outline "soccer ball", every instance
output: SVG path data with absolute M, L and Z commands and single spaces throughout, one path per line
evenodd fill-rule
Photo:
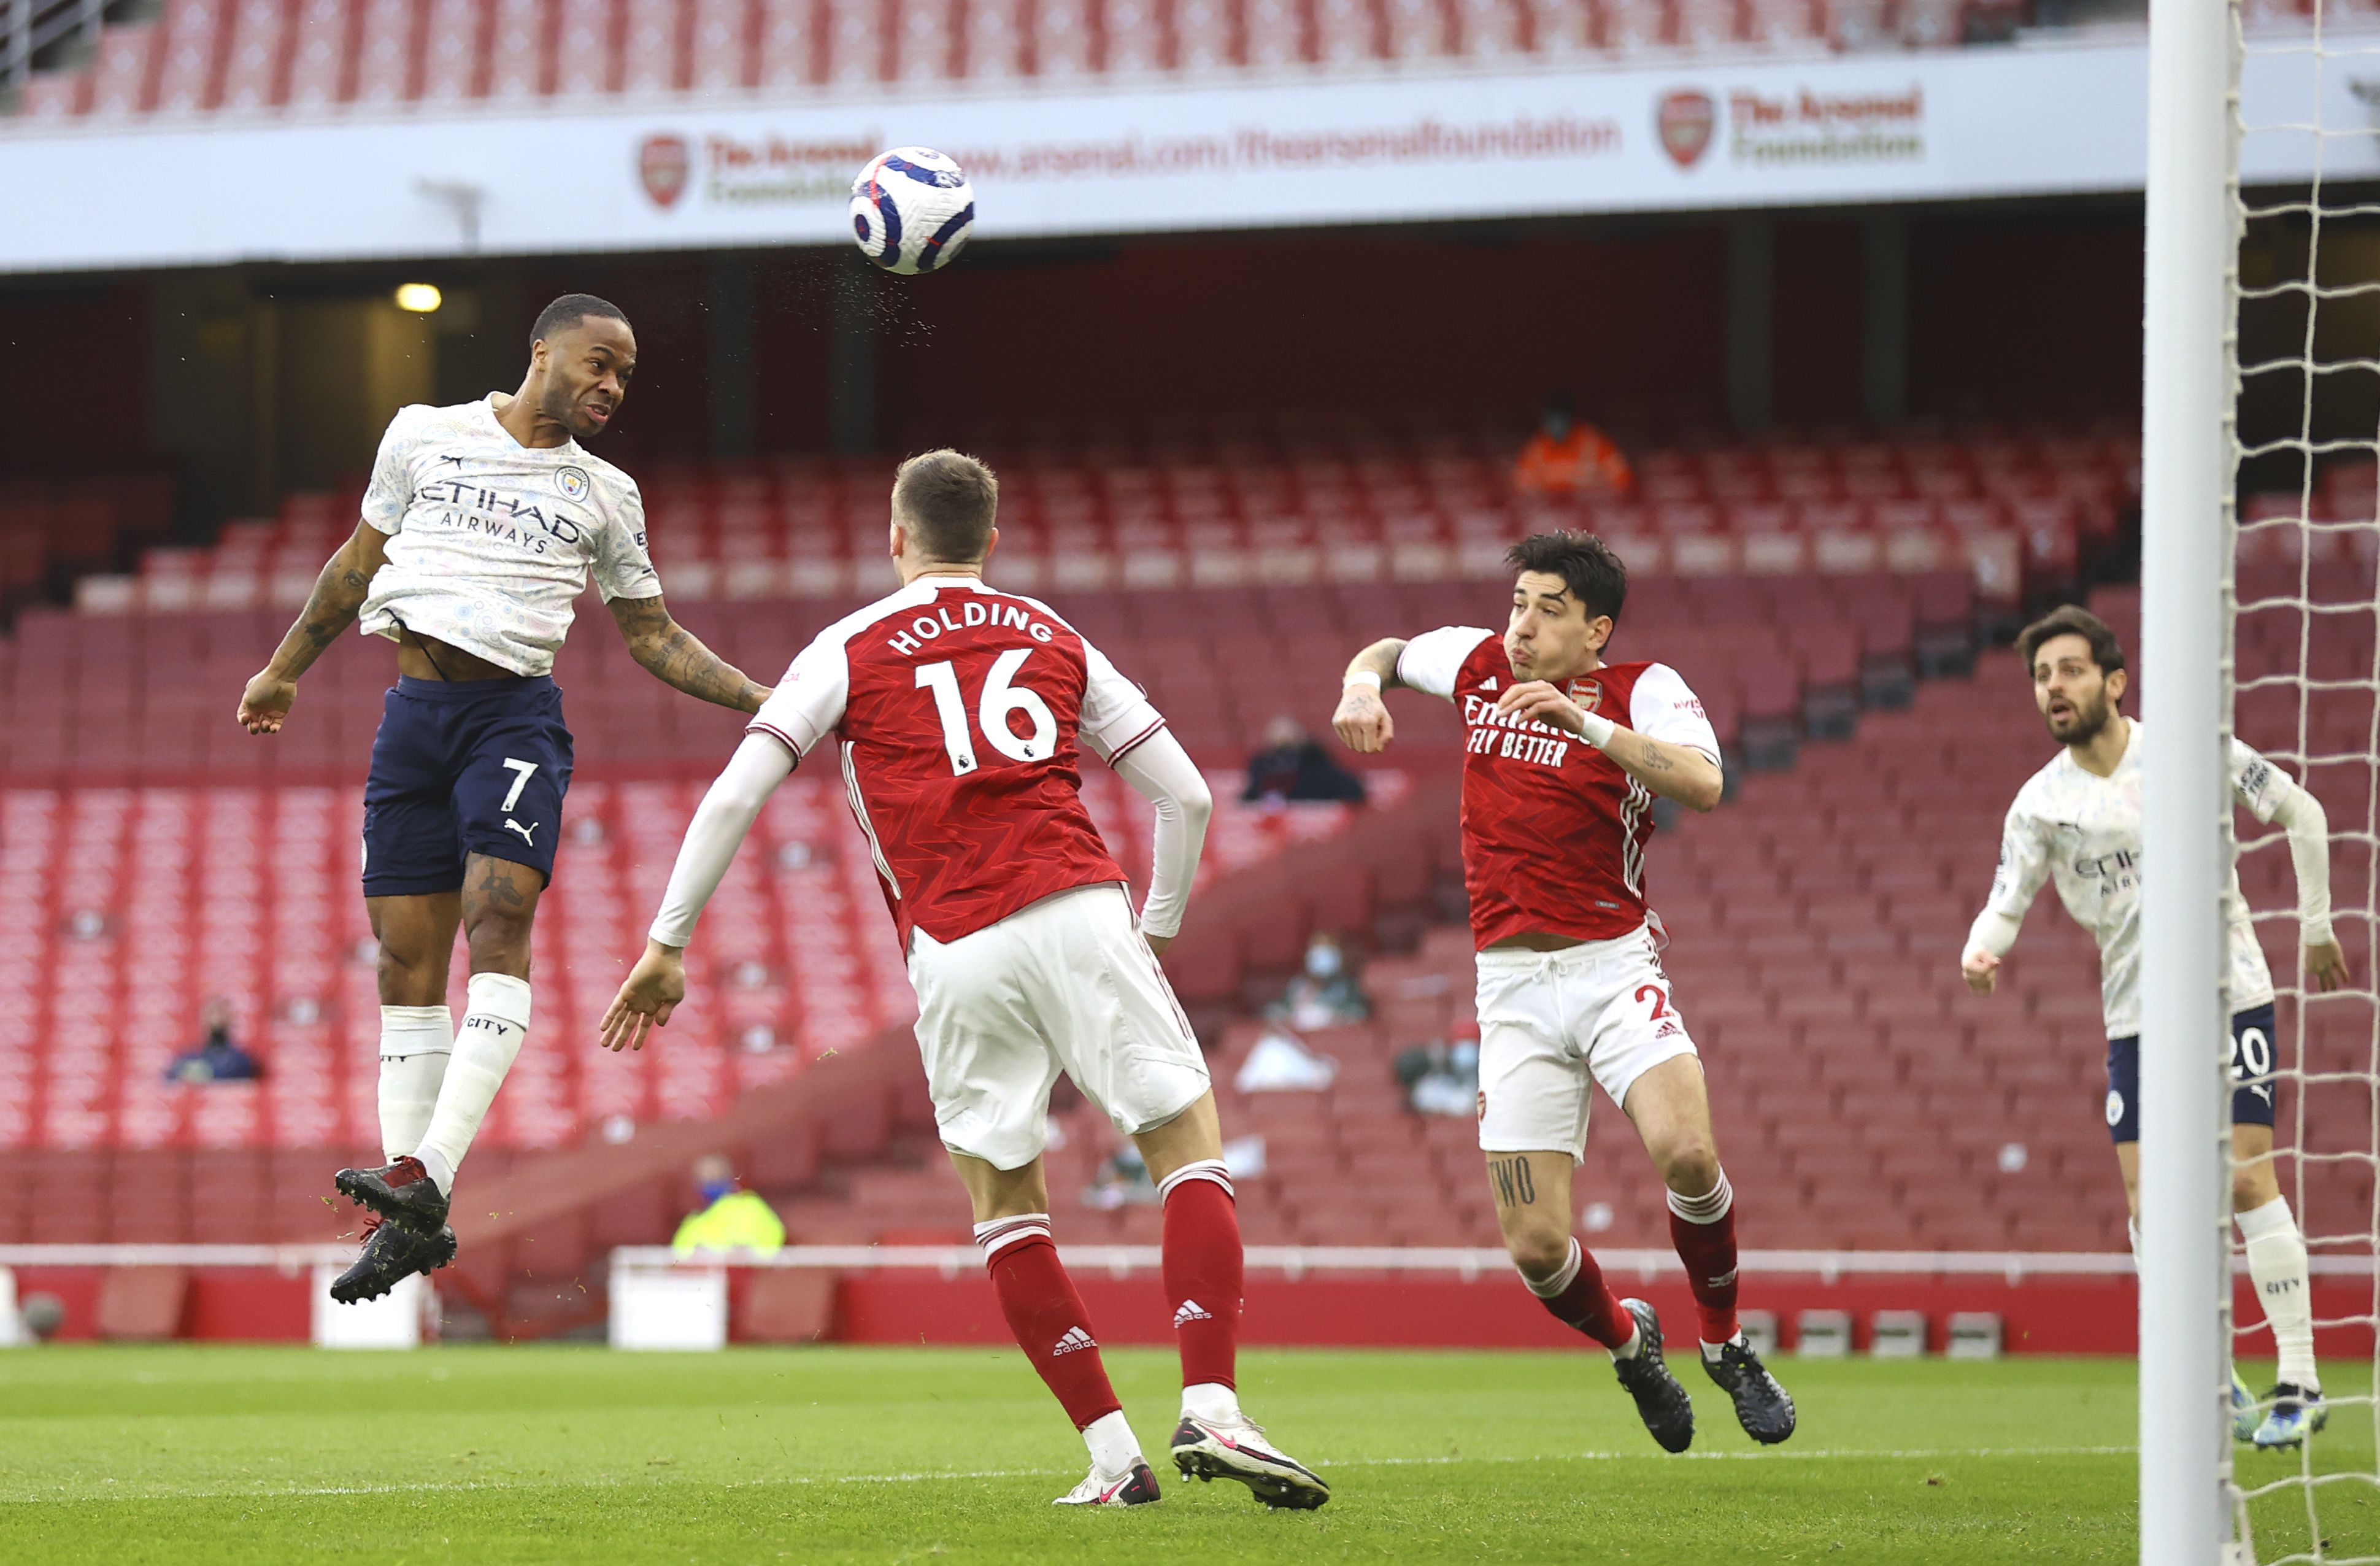
M 970 234 L 975 212 L 972 187 L 956 162 L 938 152 L 918 146 L 889 150 L 870 161 L 854 181 L 851 212 L 857 247 L 875 265 L 906 276 L 938 270 L 955 259 Z

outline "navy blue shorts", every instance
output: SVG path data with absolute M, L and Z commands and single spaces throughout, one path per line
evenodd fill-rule
M 2273 1126 L 2276 1121 L 2275 1039 L 2277 1013 L 2270 1002 L 2232 1016 L 2229 1068 L 2235 1086 L 2231 1108 L 2231 1123 Z M 2119 1144 L 2139 1140 L 2139 1041 L 2137 1036 L 2111 1039 L 2108 1044 L 2106 1114 L 2113 1140 Z
M 573 760 L 573 740 L 563 720 L 561 692 L 549 676 L 450 683 L 403 677 L 386 697 L 365 792 L 363 891 L 368 897 L 449 892 L 462 887 L 467 855 L 478 854 L 530 867 L 550 883 Z

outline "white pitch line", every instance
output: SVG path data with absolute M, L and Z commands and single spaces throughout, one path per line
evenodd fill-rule
M 1576 1461 L 1607 1462 L 1761 1462 L 1865 1460 L 1940 1461 L 2022 1457 L 2131 1456 L 2138 1449 L 2126 1445 L 2072 1445 L 2069 1446 L 1942 1449 L 1782 1449 L 1686 1452 L 1599 1451 L 1527 1455 L 1446 1455 L 1359 1458 L 1324 1462 L 1324 1470 L 1477 1464 L 1527 1464 Z M 621 1478 L 556 1480 L 431 1482 L 259 1489 L 119 1491 L 60 1497 L 25 1496 L 0 1498 L 18 1506 L 105 1500 L 232 1499 L 259 1499 L 587 1487 L 631 1487 Z M 1005 1469 L 829 1475 L 801 1475 L 734 1482 L 729 1488 L 784 1486 L 905 1484 L 1000 1479 L 1062 1479 L 1064 1470 Z

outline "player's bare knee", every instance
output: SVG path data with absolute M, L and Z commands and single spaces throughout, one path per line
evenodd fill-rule
M 520 977 L 528 977 L 530 953 L 530 924 L 527 918 L 487 917 L 468 920 L 466 933 L 471 973 L 504 973 Z
M 1697 1136 L 1665 1148 L 1658 1161 L 1667 1188 L 1682 1196 L 1701 1196 L 1717 1188 L 1721 1176 L 1721 1164 L 1714 1143 Z
M 2232 1204 L 2235 1212 L 2248 1212 L 2266 1205 L 2279 1195 L 2278 1182 L 2268 1162 L 2235 1169 L 2232 1181 Z
M 375 960 L 377 985 L 381 1004 L 403 1006 L 440 1004 L 444 1001 L 447 977 L 443 953 L 415 953 L 399 944 L 383 941 L 379 944 Z
M 1560 1269 L 1568 1259 L 1571 1237 L 1564 1226 L 1533 1222 L 1506 1232 L 1507 1249 L 1516 1268 L 1525 1276 L 1538 1280 L 1550 1277 Z

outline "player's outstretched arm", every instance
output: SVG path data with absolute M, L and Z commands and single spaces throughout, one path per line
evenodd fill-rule
M 1333 728 L 1344 743 L 1358 753 L 1374 754 L 1384 750 L 1393 738 L 1395 726 L 1381 697 L 1384 691 L 1401 686 L 1396 671 L 1406 644 L 1402 638 L 1385 638 L 1361 650 L 1350 663 L 1342 679 L 1342 697 L 1333 715 Z
M 662 907 L 650 930 L 647 948 L 601 1020 L 601 1041 L 607 1050 L 639 1049 L 652 1027 L 663 1026 L 687 991 L 682 957 L 703 909 L 774 789 L 792 772 L 795 760 L 787 747 L 769 734 L 748 734 L 698 807 L 674 864 Z
M 1157 816 L 1150 887 L 1141 913 L 1140 929 L 1152 950 L 1161 956 L 1179 930 L 1212 810 L 1212 795 L 1200 771 L 1171 733 L 1160 730 L 1114 761 L 1118 775 L 1154 805 Z
M 354 623 L 369 594 L 371 580 L 386 558 L 386 534 L 365 521 L 326 563 L 300 615 L 284 637 L 265 668 L 247 683 L 236 718 L 250 734 L 274 734 L 282 727 L 293 704 L 298 681 L 328 647 Z
M 2016 942 L 2026 913 L 2049 874 L 2048 841 L 2027 806 L 2027 794 L 2021 794 L 2005 817 L 2000 853 L 1990 894 L 1973 923 L 1961 957 L 1961 977 L 1974 993 L 1986 996 L 1995 992 L 2000 963 Z
M 2329 865 L 2329 827 L 2325 809 L 2311 791 L 2294 783 L 2277 792 L 2271 818 L 2287 831 L 2298 892 L 2301 944 L 2308 977 L 2316 989 L 2326 992 L 2343 988 L 2350 977 L 2346 955 L 2333 928 Z
M 608 605 L 636 662 L 667 685 L 704 700 L 748 713 L 756 712 L 771 692 L 710 650 L 699 639 L 674 620 L 660 595 L 638 599 L 613 598 Z
M 1566 693 L 1546 681 L 1532 681 L 1512 686 L 1499 698 L 1498 710 L 1560 728 L 1585 738 L 1650 792 L 1705 813 L 1716 807 L 1724 794 L 1724 773 L 1718 761 L 1691 747 L 1656 739 L 1580 708 Z

